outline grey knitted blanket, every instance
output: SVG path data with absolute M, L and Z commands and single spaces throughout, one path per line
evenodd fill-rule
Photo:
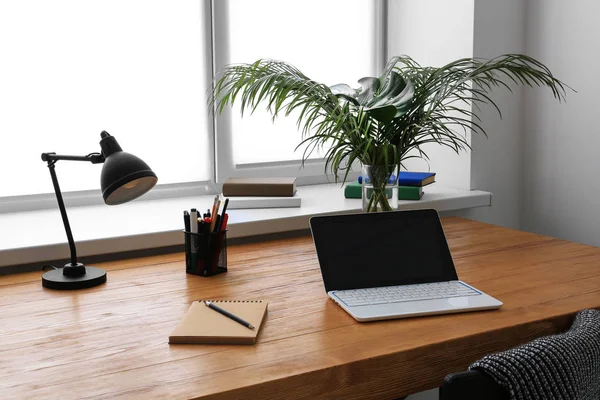
M 600 400 L 600 310 L 583 310 L 578 313 L 570 329 L 565 333 L 544 337 L 504 352 L 489 355 L 474 363 L 468 368 L 479 370 L 490 376 L 499 384 L 508 390 L 513 400 L 559 400 L 563 399 L 576 400 Z

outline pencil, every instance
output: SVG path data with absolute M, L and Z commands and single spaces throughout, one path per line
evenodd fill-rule
M 220 200 L 217 200 L 213 209 L 213 216 L 210 227 L 210 232 L 213 232 L 214 230 L 215 225 L 218 218 L 218 212 L 220 205 Z

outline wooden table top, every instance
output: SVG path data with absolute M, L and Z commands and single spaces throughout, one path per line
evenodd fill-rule
M 229 273 L 210 278 L 185 275 L 182 253 L 99 264 L 109 272 L 107 285 L 90 289 L 67 292 L 42 289 L 39 272 L 0 277 L 0 399 L 60 398 L 151 399 L 389 399 L 439 386 L 447 373 L 466 369 L 469 364 L 487 353 L 506 349 L 540 336 L 567 329 L 576 310 L 600 307 L 600 248 L 598 248 L 456 218 L 442 220 L 460 278 L 504 302 L 500 310 L 367 323 L 358 323 L 326 297 L 311 237 L 229 246 Z M 270 309 L 256 346 L 197 345 L 168 345 L 168 337 L 194 299 L 266 299 Z

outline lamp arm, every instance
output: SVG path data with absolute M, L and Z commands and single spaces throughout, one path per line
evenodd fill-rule
M 93 164 L 104 163 L 105 159 L 104 155 L 100 153 L 91 153 L 85 156 L 62 155 L 58 155 L 52 152 L 50 153 L 42 153 L 42 160 L 48 162 L 55 162 L 60 160 L 79 161 L 85 161 L 93 163 Z
M 71 265 L 76 267 L 77 263 L 77 258 L 76 249 L 65 207 L 63 199 L 58 182 L 54 164 L 57 162 L 55 161 L 48 161 L 48 167 L 50 171 L 51 176 L 58 204 L 61 215 L 66 233 L 68 240 L 70 250 L 71 258 Z
M 41 159 L 48 163 L 53 185 L 61 215 L 65 229 L 69 245 L 71 257 L 71 266 L 73 267 L 73 271 L 68 273 L 76 275 L 85 273 L 85 268 L 82 266 L 78 266 L 76 249 L 71 230 L 70 224 L 68 219 L 64 202 L 58 182 L 55 167 L 56 162 L 60 160 L 79 161 L 86 161 L 95 164 L 104 162 L 105 158 L 103 154 L 99 153 L 91 153 L 85 156 L 59 155 L 53 153 L 42 153 Z

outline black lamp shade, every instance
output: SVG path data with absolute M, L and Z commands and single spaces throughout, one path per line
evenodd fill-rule
M 156 175 L 144 161 L 137 157 L 129 153 L 122 151 L 115 139 L 107 133 L 103 132 L 100 144 L 105 158 L 101 174 L 101 188 L 104 200 L 107 205 L 116 205 L 124 203 L 140 197 L 154 187 L 158 180 Z
M 144 161 L 133 155 L 125 152 L 120 152 L 114 154 L 107 158 L 104 164 L 101 175 L 101 187 L 104 200 L 107 205 L 118 205 L 132 200 L 141 196 L 154 187 L 157 182 L 157 177 Z

